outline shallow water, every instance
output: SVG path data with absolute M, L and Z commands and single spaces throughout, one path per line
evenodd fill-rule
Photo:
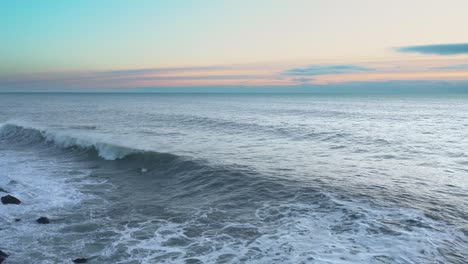
M 6 263 L 68 263 L 76 257 L 90 257 L 90 263 L 419 263 L 466 263 L 468 248 L 468 97 L 328 96 L 307 95 L 86 94 L 0 94 L 0 186 L 24 202 L 19 206 L 0 205 L 0 249 L 11 254 Z M 38 225 L 33 221 L 43 214 L 51 219 L 51 225 Z

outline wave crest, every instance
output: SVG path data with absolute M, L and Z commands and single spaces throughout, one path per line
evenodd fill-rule
M 133 154 L 154 153 L 150 151 L 126 147 L 93 139 L 84 135 L 77 135 L 69 134 L 64 131 L 59 131 L 11 123 L 7 123 L 0 126 L 0 140 L 25 145 L 30 145 L 51 144 L 57 147 L 65 149 L 73 148 L 96 152 L 99 157 L 106 160 L 113 160 L 122 159 Z

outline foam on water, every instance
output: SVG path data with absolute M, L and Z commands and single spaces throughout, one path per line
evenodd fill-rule
M 22 206 L 0 205 L 0 248 L 10 254 L 9 263 L 63 263 L 77 257 L 89 257 L 92 263 L 406 263 L 466 263 L 468 248 L 466 212 L 467 205 L 466 162 L 468 107 L 465 100 L 408 100 L 354 98 L 266 97 L 233 97 L 147 96 L 116 96 L 57 95 L 49 96 L 0 97 L 0 112 L 4 118 L 18 118 L 0 127 L 0 186 L 23 201 Z M 39 225 L 34 222 L 42 214 L 52 219 L 51 225 Z M 17 119 L 33 120 L 28 124 Z M 56 111 L 65 107 L 71 111 Z
M 51 161 L 46 163 L 42 160 L 36 160 L 37 157 L 25 157 L 25 153 L 18 153 L 14 151 L 2 151 L 0 154 L 0 166 L 2 167 L 0 181 L 0 186 L 22 201 L 21 206 L 0 206 L 0 212 L 2 218 L 11 221 L 15 218 L 20 218 L 29 215 L 33 212 L 37 214 L 41 212 L 53 212 L 52 208 L 59 208 L 79 204 L 81 198 L 81 194 L 69 184 L 67 184 L 68 176 L 57 172 L 63 172 L 63 164 L 58 165 Z M 85 174 L 82 170 L 79 174 Z
M 102 159 L 116 161 L 142 151 L 116 146 L 65 131 L 58 131 L 26 125 L 7 123 L 0 128 L 0 133 L 9 140 L 31 144 L 32 149 L 7 149 L 0 152 L 0 163 L 4 176 L 0 180 L 0 186 L 4 186 L 24 203 L 20 206 L 0 206 L 0 218 L 7 228 L 0 230 L 3 246 L 19 250 L 34 247 L 34 252 L 48 251 L 48 245 L 36 243 L 23 247 L 24 242 L 30 239 L 30 233 L 37 233 L 37 239 L 47 239 L 54 236 L 73 237 L 76 232 L 87 234 L 98 226 L 102 233 L 110 234 L 108 243 L 92 257 L 101 262 L 126 263 L 133 261 L 140 263 L 242 263 L 307 263 L 315 261 L 321 263 L 415 263 L 451 260 L 455 263 L 461 263 L 465 257 L 462 252 L 450 249 L 463 247 L 467 237 L 460 230 L 429 218 L 419 211 L 412 209 L 378 207 L 374 205 L 340 200 L 329 194 L 322 194 L 323 199 L 306 203 L 297 197 L 281 201 L 255 202 L 255 217 L 247 220 L 231 219 L 223 209 L 210 207 L 198 210 L 181 222 L 160 218 L 130 223 L 118 228 L 114 225 L 106 226 L 106 219 L 87 219 L 81 224 L 68 224 L 62 221 L 49 226 L 39 226 L 33 221 L 44 214 L 52 219 L 69 215 L 71 209 L 87 199 L 91 210 L 101 210 L 102 202 L 94 203 L 93 198 L 80 192 L 80 185 L 87 184 L 89 189 L 92 185 L 99 187 L 102 182 L 85 180 L 90 171 L 77 167 L 71 160 L 39 157 L 33 146 L 39 146 L 38 150 L 46 149 L 41 142 L 52 143 L 54 148 L 64 149 L 78 148 L 95 150 Z M 87 246 L 88 235 L 75 237 L 75 248 L 78 252 Z M 49 260 L 58 259 L 59 254 L 48 253 L 42 257 Z M 22 255 L 16 259 L 27 261 L 30 257 Z M 141 168 L 139 173 L 147 173 L 149 169 Z M 22 218 L 18 224 L 14 222 L 14 218 Z
M 215 215 L 224 213 L 216 209 L 210 209 L 193 214 L 191 220 L 181 223 L 165 221 L 148 221 L 125 226 L 120 232 L 119 238 L 106 248 L 103 255 L 108 257 L 124 250 L 127 255 L 126 259 L 116 263 L 126 263 L 131 260 L 141 263 L 289 263 L 402 263 L 444 262 L 450 259 L 454 263 L 462 263 L 465 256 L 463 252 L 450 252 L 450 246 L 463 243 L 464 241 L 452 241 L 452 237 L 462 237 L 459 231 L 427 218 L 418 211 L 407 209 L 389 209 L 372 207 L 368 205 L 342 201 L 333 199 L 333 203 L 338 206 L 332 210 L 322 210 L 319 205 L 303 204 L 297 202 L 278 204 L 263 204 L 257 211 L 255 221 L 245 222 L 225 222 L 220 226 L 214 228 L 207 224 Z M 441 253 L 444 248 L 449 248 L 443 257 Z
M 68 212 L 81 204 L 82 200 L 86 197 L 79 189 L 80 185 L 84 184 L 89 173 L 87 169 L 79 167 L 73 161 L 62 158 L 44 156 L 39 152 L 33 149 L 19 149 L 3 144 L 0 154 L 0 186 L 21 201 L 21 205 L 0 205 L 0 239 L 2 249 L 7 251 L 10 255 L 8 263 L 29 263 L 33 260 L 24 253 L 28 252 L 44 254 L 44 259 L 40 263 L 57 263 L 53 261 L 48 261 L 46 255 L 52 256 L 58 254 L 50 251 L 46 241 L 53 237 L 59 236 L 61 228 L 66 225 L 62 220 L 64 213 Z M 48 217 L 54 224 L 40 225 L 35 220 L 43 216 Z M 0 134 L 5 132 L 9 125 L 2 124 Z

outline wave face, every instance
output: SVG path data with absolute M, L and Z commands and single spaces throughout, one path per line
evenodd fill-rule
M 173 154 L 132 148 L 117 145 L 96 140 L 86 136 L 34 127 L 30 126 L 11 123 L 6 123 L 1 126 L 0 131 L 0 140 L 7 142 L 9 144 L 29 148 L 35 148 L 53 155 L 61 155 L 64 153 L 72 154 L 100 164 L 100 166 L 118 166 L 119 169 L 128 170 L 128 169 L 145 173 L 150 173 L 154 170 L 170 169 L 173 174 L 176 171 L 181 172 L 185 172 L 184 168 L 189 168 L 202 167 L 202 160 L 197 162 L 187 157 L 178 156 Z
M 14 144 L 29 144 L 34 146 L 41 145 L 53 145 L 57 147 L 68 149 L 72 148 L 95 152 L 96 152 L 98 156 L 106 160 L 111 160 L 120 159 L 128 155 L 135 153 L 143 153 L 143 150 L 138 150 L 106 143 L 93 140 L 89 138 L 70 135 L 62 132 L 54 132 L 50 130 L 32 127 L 24 125 L 20 125 L 12 123 L 6 123 L 1 126 L 0 135 L 2 139 Z
M 88 257 L 91 263 L 417 263 L 465 263 L 467 258 L 467 201 L 465 137 L 468 108 L 465 101 L 454 99 L 444 103 L 431 99 L 403 101 L 410 99 L 318 98 L 275 96 L 203 96 L 95 95 L 5 96 L 0 96 L 0 113 L 17 121 L 6 121 L 0 128 L 0 187 L 22 200 L 21 206 L 0 206 L 0 249 L 10 254 L 9 263 L 63 263 L 79 257 Z M 37 225 L 34 220 L 41 216 L 50 217 L 51 225 Z M 65 107 L 70 111 L 56 111 Z

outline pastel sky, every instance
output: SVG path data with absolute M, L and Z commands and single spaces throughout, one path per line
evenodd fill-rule
M 40 0 L 1 0 L 0 5 L 0 91 L 27 90 L 50 90 L 159 87 L 222 86 L 285 86 L 359 82 L 402 81 L 423 80 L 468 81 L 468 0 L 462 0 L 266 0 L 193 0 L 148 1 L 144 0 Z

